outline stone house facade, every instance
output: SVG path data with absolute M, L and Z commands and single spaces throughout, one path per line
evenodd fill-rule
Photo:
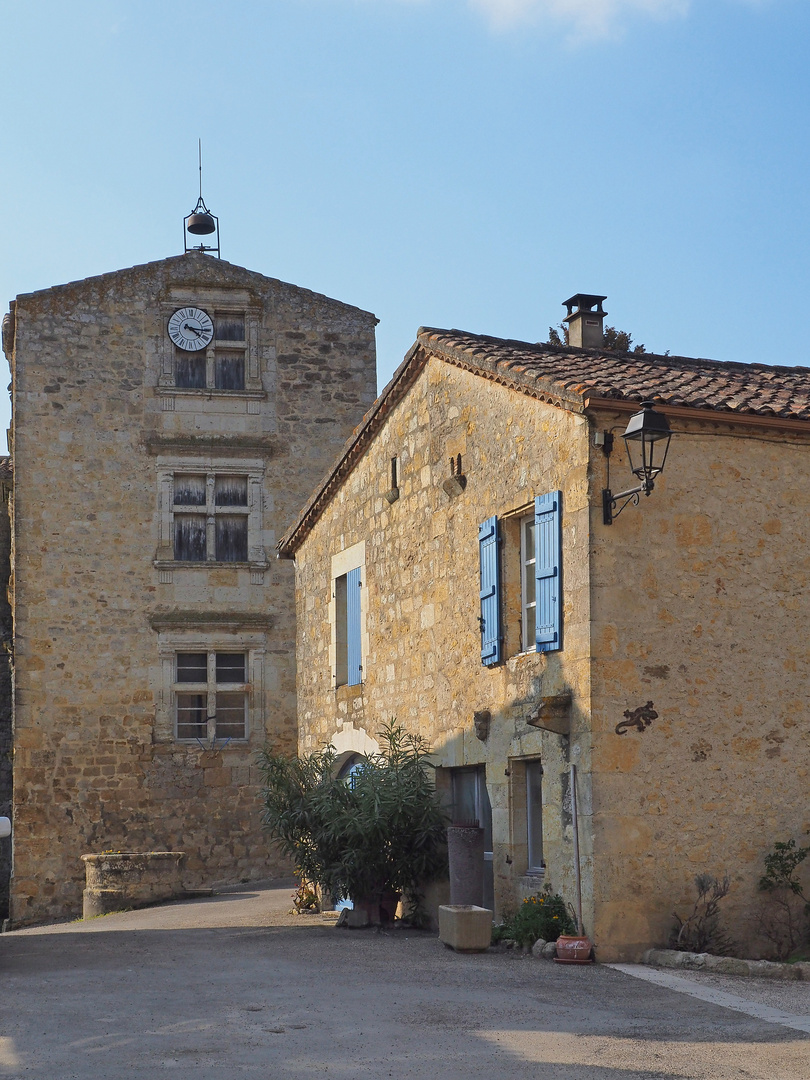
M 536 345 L 451 331 L 422 329 L 412 350 L 278 546 L 296 566 L 299 746 L 302 752 L 331 741 L 343 759 L 376 749 L 375 732 L 391 716 L 429 738 L 454 817 L 480 820 L 486 831 L 491 895 L 497 915 L 545 884 L 574 901 L 571 765 L 575 765 L 584 922 L 600 960 L 637 959 L 645 948 L 668 941 L 673 909 L 691 909 L 696 873 L 729 874 L 733 887 L 723 906 L 733 935 L 749 950 L 757 952 L 758 879 L 772 844 L 810 829 L 806 792 L 810 755 L 806 714 L 810 653 L 802 629 L 808 617 L 810 370 L 609 352 L 599 345 L 602 314 L 583 309 L 598 333 L 595 347 Z M 633 485 L 620 438 L 630 417 L 648 397 L 668 418 L 674 433 L 666 468 L 650 496 L 604 525 L 602 491 Z
M 12 622 L 7 587 L 0 588 L 0 815 L 10 818 L 12 813 L 11 799 L 12 789 L 12 706 L 11 683 Z M 5 586 L 10 577 L 10 525 L 8 507 L 12 486 L 12 472 L 11 459 L 3 455 L 0 459 L 0 582 Z M 8 918 L 8 888 L 11 869 L 12 842 L 10 838 L 0 838 L 0 921 Z
M 296 744 L 293 569 L 272 557 L 277 539 L 375 397 L 375 317 L 367 312 L 194 251 L 184 255 L 17 297 L 4 324 L 4 347 L 12 370 L 12 599 L 14 627 L 14 851 L 10 903 L 14 925 L 79 913 L 84 875 L 81 854 L 105 851 L 186 851 L 185 880 L 188 887 L 259 878 L 284 870 L 262 836 L 255 751 L 268 741 L 292 749 Z

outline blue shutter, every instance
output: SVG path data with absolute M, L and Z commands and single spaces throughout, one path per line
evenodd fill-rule
M 497 517 L 492 517 L 479 526 L 480 582 L 480 608 L 481 654 L 482 663 L 488 666 L 498 663 L 502 657 L 501 625 L 500 612 L 500 585 Z
M 347 618 L 347 685 L 359 685 L 362 681 L 361 622 L 361 609 L 360 603 L 361 593 L 361 568 L 357 568 L 348 572 L 346 576 L 347 592 L 347 600 L 346 604 Z
M 561 633 L 562 591 L 561 568 L 561 492 L 557 491 L 535 498 L 536 616 L 536 652 L 548 652 L 562 649 Z

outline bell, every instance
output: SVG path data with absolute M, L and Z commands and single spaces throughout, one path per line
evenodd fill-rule
M 193 213 L 188 219 L 186 227 L 189 232 L 198 235 L 206 235 L 215 232 L 216 226 L 213 217 L 208 213 Z

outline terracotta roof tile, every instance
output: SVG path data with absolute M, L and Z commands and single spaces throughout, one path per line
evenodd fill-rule
M 548 386 L 556 384 L 561 392 L 637 402 L 649 397 L 664 405 L 776 416 L 810 421 L 810 368 L 802 367 L 773 366 L 651 354 L 621 354 L 599 349 L 578 349 L 495 338 L 453 330 L 423 328 L 419 333 L 419 343 L 454 363 L 484 360 L 488 369 L 524 383 L 541 380 Z
M 281 555 L 289 557 L 352 468 L 393 408 L 431 355 L 573 411 L 584 411 L 586 399 L 605 399 L 635 403 L 650 399 L 662 405 L 718 413 L 767 417 L 810 423 L 810 368 L 748 364 L 652 354 L 621 354 L 603 350 L 536 344 L 435 328 L 420 328 L 416 342 L 386 388 L 363 419 L 293 525 L 277 544 Z

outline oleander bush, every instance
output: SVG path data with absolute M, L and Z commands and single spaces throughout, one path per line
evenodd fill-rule
M 295 863 L 302 881 L 320 886 L 324 894 L 333 898 L 348 897 L 355 902 L 372 903 L 398 892 L 417 897 L 423 885 L 447 874 L 446 819 L 431 776 L 430 747 L 422 737 L 407 732 L 392 719 L 378 734 L 381 753 L 365 756 L 349 780 L 336 778 L 337 754 L 330 746 L 303 757 L 278 754 L 267 748 L 259 755 L 263 779 L 263 823 L 272 841 Z

